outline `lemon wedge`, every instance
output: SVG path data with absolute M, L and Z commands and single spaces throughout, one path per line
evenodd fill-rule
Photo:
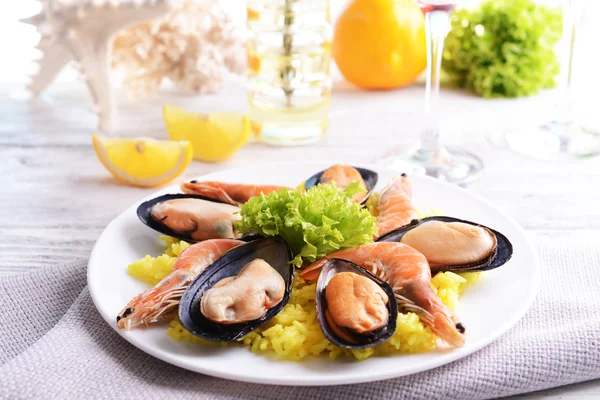
M 99 159 L 105 167 L 115 178 L 129 185 L 144 187 L 159 186 L 174 179 L 182 173 L 192 160 L 193 152 L 191 144 L 186 141 L 161 141 L 148 138 L 113 138 L 95 134 L 92 136 L 94 149 Z
M 236 113 L 217 113 L 205 114 L 191 113 L 173 105 L 164 105 L 163 110 L 163 116 L 169 137 L 174 140 L 188 140 L 192 145 L 195 159 L 207 162 L 218 162 L 226 160 L 241 148 L 249 140 L 254 127 L 247 115 Z

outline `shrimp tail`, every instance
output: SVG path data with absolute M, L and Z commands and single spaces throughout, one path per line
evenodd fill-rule
M 418 315 L 420 320 L 434 332 L 438 337 L 451 346 L 458 347 L 464 345 L 465 339 L 464 335 L 465 331 L 464 325 L 458 321 L 458 317 L 454 312 L 444 305 L 437 295 L 430 293 L 432 290 L 430 286 L 420 283 L 416 283 L 401 289 L 393 288 L 398 304 L 399 309 L 403 312 L 413 312 Z
M 464 333 L 465 329 L 464 325 L 460 322 L 456 323 L 450 318 L 442 312 L 433 312 L 434 321 L 431 327 L 432 331 L 440 337 L 444 341 L 451 346 L 456 347 L 460 347 L 464 345 L 465 341 Z
M 187 194 L 194 194 L 203 196 L 218 200 L 230 204 L 238 206 L 240 202 L 233 199 L 228 193 L 224 187 L 218 182 L 199 182 L 192 180 L 193 181 L 181 183 L 180 187 L 183 192 Z
M 377 223 L 378 235 L 380 236 L 394 229 L 407 224 L 411 221 L 419 217 L 412 203 L 412 185 L 406 174 L 402 174 L 402 176 L 394 178 L 381 192 L 378 204 L 378 212 Z
M 117 327 L 128 330 L 143 325 L 147 326 L 157 322 L 162 322 L 170 318 L 177 309 L 180 299 L 193 280 L 217 259 L 232 248 L 242 245 L 243 241 L 228 239 L 213 239 L 193 244 L 182 251 L 174 265 L 170 274 L 165 277 L 154 287 L 147 290 L 130 301 L 117 317 Z
M 366 244 L 355 248 L 340 250 L 331 254 L 305 268 L 300 275 L 304 280 L 317 280 L 321 270 L 329 258 L 334 257 L 343 259 L 356 263 L 380 278 L 391 286 L 397 300 L 399 311 L 404 313 L 412 312 L 419 316 L 424 325 L 428 327 L 442 340 L 451 346 L 458 347 L 462 346 L 465 340 L 463 335 L 465 330 L 455 313 L 443 303 L 431 286 L 431 273 L 427 261 L 423 255 L 411 247 L 400 243 L 381 242 Z
M 146 291 L 132 299 L 117 317 L 117 326 L 121 329 L 129 330 L 137 327 L 143 324 L 147 326 L 150 323 L 159 322 L 170 318 L 176 310 L 182 295 L 193 279 L 191 275 L 185 271 L 178 271 L 166 277 L 153 288 Z
M 301 271 L 300 277 L 306 280 L 310 281 L 317 280 L 323 267 L 329 259 L 325 257 L 313 263 Z

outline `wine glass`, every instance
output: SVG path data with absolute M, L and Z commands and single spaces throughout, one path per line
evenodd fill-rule
M 461 0 L 413 0 L 419 5 L 425 16 L 427 53 L 427 67 L 425 100 L 424 125 L 421 131 L 419 143 L 407 153 L 396 154 L 383 158 L 380 163 L 399 168 L 406 168 L 407 164 L 413 167 L 424 169 L 426 174 L 458 185 L 464 186 L 475 181 L 481 176 L 484 167 L 482 161 L 476 156 L 460 148 L 450 148 L 443 146 L 440 138 L 439 105 L 440 74 L 444 41 L 450 28 L 450 14 Z
M 491 142 L 502 147 L 506 147 L 513 151 L 533 158 L 551 160 L 588 157 L 600 154 L 600 136 L 596 133 L 587 130 L 576 122 L 573 115 L 572 76 L 576 34 L 577 28 L 583 16 L 585 0 L 564 0 L 562 4 L 563 16 L 563 44 L 561 66 L 564 70 L 561 75 L 555 101 L 554 110 L 555 119 L 545 124 L 538 126 L 525 126 L 503 133 L 500 140 L 495 136 L 490 137 Z

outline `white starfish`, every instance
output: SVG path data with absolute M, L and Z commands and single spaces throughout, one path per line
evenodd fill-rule
M 168 0 L 47 0 L 42 3 L 42 9 L 38 14 L 20 21 L 35 26 L 41 35 L 40 41 L 36 47 L 42 52 L 42 57 L 39 61 L 39 71 L 33 77 L 28 87 L 34 94 L 39 94 L 47 88 L 62 69 L 73 60 L 78 63 L 81 75 L 87 86 L 93 101 L 95 111 L 98 115 L 98 128 L 105 131 L 110 130 L 116 117 L 116 109 L 111 88 L 110 69 L 110 51 L 115 34 L 128 26 L 155 18 L 167 12 L 169 8 Z

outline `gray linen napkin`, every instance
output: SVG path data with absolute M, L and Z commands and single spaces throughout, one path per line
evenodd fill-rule
M 120 338 L 102 319 L 95 309 L 85 286 L 85 266 L 83 262 L 0 279 L 0 372 L 0 399 L 65 399 L 78 398 L 110 399 L 117 398 L 140 399 L 228 399 L 241 398 L 296 399 L 316 398 L 405 399 L 488 399 L 533 391 L 600 378 L 600 270 L 600 248 L 590 244 L 566 245 L 552 239 L 539 246 L 543 268 L 543 282 L 541 291 L 532 309 L 518 325 L 498 340 L 475 354 L 446 366 L 412 376 L 372 383 L 331 387 L 281 387 L 232 382 L 187 371 L 150 357 Z

